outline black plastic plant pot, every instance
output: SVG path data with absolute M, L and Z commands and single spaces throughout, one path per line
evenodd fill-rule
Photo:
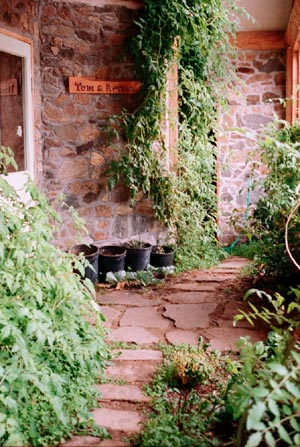
M 99 281 L 105 281 L 106 275 L 109 272 L 117 272 L 125 269 L 125 262 L 126 250 L 124 247 L 111 245 L 109 246 L 104 246 L 99 248 L 98 268 L 99 270 Z
M 90 279 L 93 283 L 97 283 L 98 281 L 98 247 L 94 245 L 90 245 L 80 244 L 81 245 L 76 245 L 71 248 L 70 251 L 73 254 L 78 256 L 82 253 L 87 261 L 88 261 L 91 267 L 90 268 L 88 264 L 85 268 L 85 272 L 84 277 Z
M 150 262 L 151 266 L 156 267 L 164 267 L 173 266 L 174 250 L 172 247 L 166 246 L 159 247 L 157 246 L 153 246 L 152 249 L 150 258 Z
M 150 262 L 150 257 L 152 245 L 149 243 L 144 243 L 143 247 L 133 248 L 126 246 L 125 270 L 130 271 L 140 271 L 146 269 Z

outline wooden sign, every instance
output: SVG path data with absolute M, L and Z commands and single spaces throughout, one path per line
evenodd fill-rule
M 11 80 L 2 81 L 0 84 L 0 96 L 8 96 L 17 95 L 18 93 L 17 79 L 9 79 Z
M 80 77 L 69 77 L 69 93 L 86 94 L 134 94 L 138 92 L 140 88 L 141 84 L 139 81 L 100 81 L 88 78 Z

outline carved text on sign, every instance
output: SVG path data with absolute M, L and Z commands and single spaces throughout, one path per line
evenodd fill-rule
M 138 92 L 141 85 L 139 81 L 100 81 L 87 78 L 79 77 L 69 77 L 69 93 L 86 94 L 134 94 Z
M 17 79 L 9 79 L 11 80 L 2 81 L 0 84 L 0 96 L 7 96 L 16 95 L 18 94 L 17 83 Z

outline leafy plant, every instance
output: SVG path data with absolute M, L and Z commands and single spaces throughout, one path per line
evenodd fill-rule
M 200 342 L 197 347 L 183 345 L 171 347 L 162 347 L 164 355 L 164 361 L 153 380 L 150 386 L 146 387 L 146 391 L 152 398 L 154 408 L 140 437 L 136 439 L 134 445 L 142 447 L 175 446 L 182 447 L 187 446 L 204 447 L 221 445 L 211 431 L 215 421 L 215 415 L 222 405 L 222 399 L 226 389 L 229 377 L 237 372 L 234 362 L 228 358 L 220 356 L 217 352 L 208 350 L 208 346 Z
M 84 267 L 76 257 L 62 252 L 51 244 L 53 233 L 59 223 L 59 217 L 32 183 L 28 183 L 27 189 L 32 198 L 32 205 L 26 207 L 4 178 L 0 178 L 0 294 L 1 298 L 0 325 L 0 445 L 5 446 L 49 446 L 64 441 L 72 432 L 84 430 L 106 437 L 105 430 L 96 426 L 89 411 L 97 404 L 97 393 L 94 384 L 110 357 L 109 350 L 104 340 L 105 334 L 102 324 L 103 317 L 94 299 L 94 287 L 89 280 L 82 282 L 80 276 L 72 272 L 74 268 L 83 274 Z M 95 327 L 91 326 L 87 320 L 92 314 L 95 319 Z
M 137 74 L 142 84 L 139 107 L 132 113 L 125 111 L 119 118 L 119 126 L 124 130 L 126 146 L 120 157 L 111 163 L 109 183 L 111 189 L 121 178 L 130 190 L 132 200 L 135 201 L 139 190 L 152 199 L 155 216 L 174 233 L 174 237 L 178 239 L 177 258 L 181 269 L 197 267 L 203 262 L 207 264 L 215 262 L 220 258 L 222 252 L 218 251 L 216 238 L 217 228 L 216 219 L 217 215 L 215 135 L 217 126 L 217 116 L 216 103 L 220 106 L 222 102 L 221 85 L 228 84 L 230 77 L 234 75 L 233 65 L 230 61 L 231 49 L 227 32 L 234 31 L 234 14 L 238 11 L 233 0 L 226 1 L 226 7 L 221 0 L 164 0 L 156 1 L 146 0 L 141 14 L 136 23 L 137 33 L 127 46 L 135 61 Z M 168 169 L 168 156 L 162 125 L 166 112 L 166 88 L 168 71 L 175 63 L 178 69 L 179 116 L 178 122 L 171 124 L 179 127 L 179 142 L 169 150 L 179 156 L 175 174 Z
M 253 344 L 246 338 L 242 339 L 240 343 L 243 366 L 239 379 L 231 386 L 230 391 L 225 400 L 227 412 L 231 414 L 234 420 L 238 420 L 238 429 L 232 445 L 239 447 L 255 447 L 261 445 L 272 447 L 279 445 L 287 445 L 296 446 L 300 445 L 300 394 L 299 390 L 300 382 L 300 359 L 299 346 L 294 350 L 289 350 L 287 355 L 283 355 L 286 351 L 286 343 L 283 337 L 276 337 L 271 333 L 266 343 L 260 342 Z
M 240 313 L 233 318 L 236 325 L 240 320 L 245 318 L 250 324 L 254 325 L 254 321 L 260 319 L 265 323 L 275 332 L 282 332 L 283 329 L 288 335 L 298 331 L 300 327 L 300 323 L 298 317 L 300 313 L 300 288 L 291 288 L 290 295 L 294 295 L 294 299 L 290 299 L 289 302 L 279 293 L 275 293 L 273 296 L 263 291 L 255 289 L 251 289 L 245 294 L 244 299 L 248 300 L 251 311 L 249 312 L 240 311 Z M 258 306 L 254 304 L 248 299 L 253 295 L 259 297 L 261 301 Z
M 175 373 L 178 378 L 179 378 L 183 385 L 190 386 L 195 385 L 199 383 L 206 383 L 209 376 L 213 370 L 213 365 L 207 361 L 207 355 L 205 349 L 201 352 L 192 348 L 193 347 L 188 346 L 188 347 L 174 353 L 174 360 L 173 358 Z
M 261 161 L 266 167 L 267 172 L 264 178 L 253 183 L 254 188 L 260 189 L 261 195 L 254 209 L 253 215 L 249 219 L 249 235 L 253 240 L 257 241 L 258 249 L 254 259 L 257 273 L 287 279 L 295 276 L 295 270 L 285 248 L 285 225 L 291 210 L 299 198 L 298 188 L 300 184 L 300 128 L 299 124 L 291 125 L 284 121 L 280 121 L 272 124 L 265 132 L 259 145 Z M 299 214 L 296 213 L 291 223 L 288 236 L 290 249 L 295 259 L 299 258 L 298 244 L 300 231 L 300 223 Z
M 17 164 L 14 158 L 14 154 L 11 148 L 5 146 L 1 146 L 0 155 L 0 173 L 6 175 L 7 175 L 9 165 L 11 165 L 16 171 L 18 168 Z
M 151 270 L 131 272 L 130 271 L 108 272 L 106 275 L 106 282 L 114 285 L 118 285 L 120 283 L 124 283 L 130 286 L 136 286 L 134 287 L 141 286 L 146 287 L 152 285 L 157 285 L 161 283 L 160 279 L 156 278 Z
M 149 247 L 149 243 L 145 242 L 141 240 L 135 239 L 131 239 L 133 240 L 127 241 L 128 242 L 124 243 L 124 247 L 126 248 L 137 249 L 141 249 Z
M 295 299 L 286 299 L 278 293 L 272 296 L 265 292 L 253 288 L 247 292 L 244 298 L 249 301 L 250 313 L 241 311 L 235 318 L 235 323 L 244 318 L 253 325 L 256 320 L 261 320 L 271 329 L 265 342 L 250 343 L 248 336 L 239 341 L 241 369 L 239 375 L 235 376 L 224 399 L 226 412 L 231 415 L 233 421 L 237 421 L 237 430 L 233 440 L 233 445 L 237 447 L 255 447 L 261 445 L 272 447 L 279 445 L 300 445 L 300 424 L 299 401 L 300 373 L 299 316 L 300 308 L 299 301 L 300 293 L 299 288 L 291 288 L 291 294 Z M 254 303 L 249 300 L 254 297 L 258 297 L 260 302 Z

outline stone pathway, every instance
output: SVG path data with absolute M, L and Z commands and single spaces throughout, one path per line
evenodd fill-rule
M 133 349 L 115 349 L 116 356 L 112 365 L 106 370 L 111 383 L 96 385 L 102 395 L 99 408 L 95 409 L 93 413 L 95 420 L 111 434 L 112 439 L 103 441 L 91 436 L 75 436 L 61 447 L 123 447 L 128 446 L 124 438 L 140 431 L 144 416 L 143 410 L 147 409 L 148 399 L 142 391 L 143 385 L 149 383 L 162 359 L 162 353 L 157 347 L 158 342 L 196 345 L 200 336 L 209 342 L 212 348 L 222 351 L 234 350 L 236 342 L 240 336 L 250 335 L 252 341 L 264 339 L 267 331 L 260 329 L 254 329 L 243 320 L 236 329 L 232 324 L 233 315 L 246 304 L 231 295 L 231 286 L 239 276 L 241 268 L 249 261 L 243 258 L 231 257 L 221 263 L 217 268 L 185 274 L 173 279 L 162 288 L 139 290 L 118 290 L 99 288 L 97 299 L 106 318 L 106 325 L 109 329 L 108 341 L 121 346 L 125 344 Z

